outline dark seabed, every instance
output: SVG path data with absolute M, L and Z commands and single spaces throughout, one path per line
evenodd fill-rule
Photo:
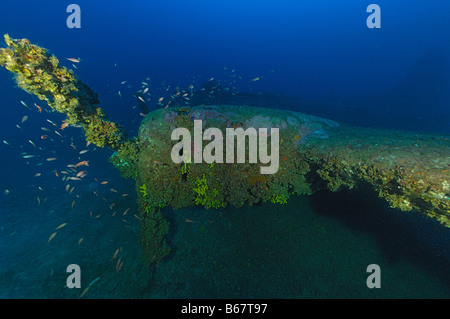
M 82 298 L 448 298 L 450 294 L 450 279 L 447 271 L 450 264 L 450 237 L 447 229 L 414 213 L 390 209 L 370 191 L 364 190 L 318 193 L 310 197 L 295 197 L 285 205 L 269 204 L 238 209 L 207 210 L 196 208 L 177 210 L 166 209 L 165 214 L 171 224 L 169 243 L 173 250 L 167 260 L 150 271 L 142 266 L 140 257 L 139 234 L 139 220 L 132 214 L 138 214 L 133 180 L 122 180 L 113 167 L 105 166 L 101 173 L 108 176 L 108 185 L 79 183 L 77 195 L 68 194 L 62 185 L 46 193 L 47 201 L 38 205 L 35 197 L 25 196 L 13 191 L 1 199 L 1 210 L 8 213 L 1 216 L 1 232 L 0 289 L 2 298 L 78 298 L 82 290 L 65 288 L 67 265 L 75 263 L 81 266 L 83 286 L 99 277 Z M 379 264 L 382 272 L 382 289 L 368 289 L 366 267 L 370 264 Z M 117 272 L 118 257 L 124 262 L 122 268 Z M 95 162 L 102 162 L 107 158 L 99 155 Z M 92 188 L 98 189 L 99 197 L 92 195 Z M 48 243 L 49 236 L 56 231 L 57 235 Z M 55 231 L 62 222 L 68 224 Z M 117 248 L 120 252 L 111 260 Z M 129 197 L 120 196 L 125 192 L 129 193 Z M 116 189 L 119 193 L 111 192 L 110 188 Z M 71 209 L 73 198 L 77 202 Z

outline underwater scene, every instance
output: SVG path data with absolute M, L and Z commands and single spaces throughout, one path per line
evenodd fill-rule
M 0 9 L 0 147 L 2 168 L 0 174 L 0 299 L 450 299 L 450 26 L 448 1 L 322 0 L 107 1 L 3 0 Z M 199 314 L 203 309 L 189 308 L 185 311 Z

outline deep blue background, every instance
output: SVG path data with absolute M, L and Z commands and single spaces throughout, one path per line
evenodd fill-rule
M 302 97 L 319 97 L 329 93 L 330 88 L 334 88 L 337 95 L 342 97 L 366 95 L 388 89 L 399 82 L 427 49 L 439 49 L 449 54 L 449 30 L 448 13 L 450 6 L 449 1 L 376 1 L 382 8 L 382 29 L 371 30 L 366 27 L 366 6 L 374 1 L 351 0 L 335 1 L 328 0 L 304 1 L 239 1 L 235 0 L 217 1 L 135 1 L 31 1 L 3 0 L 0 13 L 0 32 L 7 32 L 13 37 L 25 37 L 50 49 L 58 57 L 79 56 L 84 59 L 83 76 L 89 84 L 101 90 L 105 86 L 126 78 L 160 77 L 179 86 L 188 75 L 218 76 L 224 67 L 233 68 L 243 77 L 243 90 L 249 86 L 248 80 L 256 76 L 266 76 L 257 88 Z M 73 2 L 79 4 L 82 10 L 82 29 L 71 30 L 66 27 L 66 6 Z M 119 76 L 112 67 L 116 61 L 122 69 Z
M 139 82 L 149 76 L 153 79 L 164 80 L 174 86 L 188 86 L 193 76 L 222 78 L 224 74 L 223 68 L 234 69 L 242 78 L 237 89 L 270 92 L 304 98 L 327 98 L 332 90 L 334 98 L 368 96 L 388 90 L 401 82 L 428 49 L 450 58 L 448 13 L 450 9 L 449 1 L 375 1 L 382 8 L 382 29 L 370 29 L 366 27 L 366 7 L 374 1 L 351 0 L 335 1 L 327 0 L 305 1 L 286 0 L 270 1 L 240 1 L 234 0 L 212 1 L 137 1 L 57 1 L 53 0 L 31 1 L 3 0 L 0 11 L 0 33 L 8 33 L 13 37 L 25 37 L 50 49 L 57 57 L 81 57 L 83 61 L 79 75 L 91 86 L 101 94 L 102 99 L 110 104 L 118 102 L 108 99 L 108 93 L 112 93 L 123 80 Z M 82 29 L 71 29 L 66 28 L 66 6 L 71 3 L 80 4 L 82 12 Z M 1 85 L 0 90 L 1 103 L 12 103 L 18 95 L 7 81 L 8 75 L 3 70 L 0 74 Z M 256 76 L 264 76 L 263 81 L 249 82 Z M 444 90 L 449 88 L 448 80 Z

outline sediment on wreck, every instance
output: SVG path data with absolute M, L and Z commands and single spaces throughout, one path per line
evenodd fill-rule
M 142 121 L 139 133 L 141 152 L 137 167 L 137 188 L 145 191 L 146 203 L 160 208 L 170 206 L 174 209 L 198 205 L 210 210 L 230 206 L 238 207 L 267 202 L 283 205 L 294 195 L 309 195 L 321 188 L 336 191 L 345 188 L 351 189 L 362 183 L 368 185 L 392 207 L 405 211 L 417 211 L 450 228 L 450 196 L 449 191 L 450 141 L 449 137 L 343 126 L 329 120 L 300 113 L 244 106 L 210 105 L 188 108 L 170 109 L 166 112 L 159 110 L 152 112 Z M 192 132 L 194 120 L 203 120 L 203 130 L 213 127 L 223 130 L 227 128 L 279 128 L 280 136 L 279 171 L 272 175 L 261 175 L 260 164 L 173 163 L 170 154 L 175 141 L 171 141 L 171 131 L 182 126 Z M 150 254 L 146 260 L 155 260 L 155 256 Z M 148 238 L 149 242 L 154 242 L 154 238 Z
M 306 140 L 303 149 L 309 153 L 305 160 L 313 162 L 317 168 L 316 172 L 330 190 L 336 191 L 343 187 L 350 189 L 363 182 L 368 183 L 380 197 L 386 200 L 391 207 L 406 211 L 417 211 L 437 221 L 445 226 L 450 228 L 450 137 L 389 130 L 342 126 L 337 129 L 329 130 L 327 138 L 320 141 Z
M 448 227 L 450 207 L 449 187 L 450 141 L 448 137 L 414 133 L 343 126 L 329 120 L 300 113 L 244 106 L 211 105 L 193 107 L 188 110 L 171 109 L 164 113 L 160 110 L 152 112 L 143 120 L 139 133 L 142 149 L 138 167 L 139 180 L 148 185 L 153 185 L 151 192 L 156 201 L 177 208 L 200 204 L 206 208 L 218 208 L 229 205 L 239 206 L 261 202 L 285 203 L 292 194 L 310 194 L 319 187 L 325 187 L 334 192 L 344 187 L 352 189 L 359 183 L 367 183 L 393 207 L 405 211 L 416 210 L 438 221 Z M 169 136 L 174 128 L 184 127 L 191 131 L 195 119 L 203 120 L 203 130 L 214 126 L 224 131 L 226 127 L 258 128 L 278 127 L 280 132 L 280 166 L 278 172 L 272 175 L 261 175 L 259 171 L 261 164 L 198 164 L 190 163 L 174 164 L 169 157 L 174 142 Z

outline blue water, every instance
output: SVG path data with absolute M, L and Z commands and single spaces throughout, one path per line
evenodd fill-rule
M 124 180 L 107 160 L 113 151 L 87 146 L 81 129 L 70 127 L 62 131 L 47 120 L 60 125 L 65 116 L 52 112 L 36 98 L 17 88 L 11 74 L 2 68 L 0 72 L 0 141 L 2 164 L 0 175 L 0 298 L 78 298 L 84 289 L 64 288 L 67 264 L 79 264 L 83 272 L 83 288 L 96 278 L 100 277 L 83 297 L 88 298 L 272 298 L 358 298 L 450 297 L 450 231 L 413 213 L 400 213 L 363 191 L 301 197 L 284 206 L 206 211 L 196 208 L 165 212 L 173 227 L 171 240 L 176 252 L 162 265 L 149 271 L 140 262 L 138 206 L 133 180 Z M 74 1 L 34 1 L 2 0 L 0 8 L 0 34 L 8 33 L 12 38 L 25 38 L 48 49 L 68 68 L 74 68 L 66 58 L 81 58 L 74 73 L 99 94 L 102 108 L 132 136 L 136 135 L 142 117 L 134 93 L 147 82 L 150 94 L 149 109 L 155 109 L 160 96 L 167 100 L 177 87 L 187 90 L 190 84 L 197 90 L 211 78 L 232 91 L 274 96 L 283 101 L 278 107 L 321 116 L 353 125 L 450 135 L 450 42 L 449 1 L 375 1 L 381 8 L 381 29 L 369 29 L 366 25 L 368 1 L 355 0 L 203 1 L 75 1 L 81 7 L 81 29 L 68 29 L 66 7 Z M 365 267 L 371 263 L 379 263 L 386 276 L 379 291 L 365 287 Z M 62 171 L 82 160 L 88 160 L 87 175 L 82 181 L 61 182 Z M 117 257 L 125 262 L 120 272 L 116 270 Z M 120 249 L 118 256 L 111 260 L 116 249 Z M 56 236 L 48 243 L 49 236 L 56 231 Z M 39 113 L 34 102 L 44 109 Z M 196 223 L 185 223 L 186 217 Z M 27 154 L 37 157 L 24 159 Z

